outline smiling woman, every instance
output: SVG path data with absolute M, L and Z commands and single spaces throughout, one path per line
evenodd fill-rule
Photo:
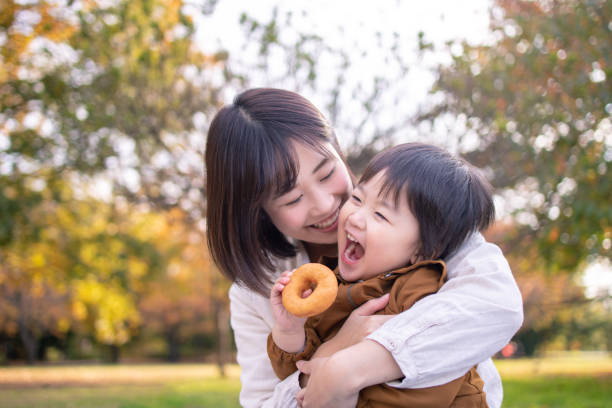
M 240 94 L 231 105 L 218 112 L 210 127 L 206 149 L 208 241 L 213 258 L 230 279 L 265 295 L 272 280 L 275 259 L 296 256 L 297 246 L 287 238 L 307 242 L 307 250 L 317 253 L 335 253 L 337 218 L 339 209 L 352 189 L 352 183 L 346 165 L 338 152 L 339 148 L 333 131 L 321 113 L 306 99 L 292 92 L 275 89 L 253 89 Z

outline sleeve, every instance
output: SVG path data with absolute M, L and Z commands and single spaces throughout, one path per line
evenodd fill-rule
M 232 285 L 229 295 L 230 299 L 231 324 L 237 349 L 237 361 L 241 368 L 241 377 L 240 406 L 247 408 L 297 407 L 295 396 L 300 389 L 298 381 L 298 372 L 294 373 L 281 382 L 274 372 L 266 351 L 268 335 L 271 331 L 271 326 L 266 321 L 263 314 L 266 311 L 271 312 L 264 298 L 236 285 Z
M 398 277 L 391 288 L 388 309 L 391 313 L 400 313 L 410 308 L 419 300 L 427 296 L 437 292 L 441 284 L 442 271 L 429 266 L 420 268 Z
M 273 340 L 271 333 L 268 337 L 267 346 L 268 355 L 275 373 L 280 379 L 284 379 L 293 373 L 297 371 L 296 362 L 300 360 L 309 360 L 321 343 L 319 337 L 314 329 L 307 324 L 305 327 L 305 332 L 306 336 L 304 350 L 298 353 L 288 353 L 277 346 Z
M 521 295 L 505 258 L 497 246 L 486 242 L 479 233 L 473 235 L 447 263 L 449 278 L 439 291 L 418 301 L 410 308 L 387 322 L 368 337 L 385 347 L 393 356 L 405 376 L 402 380 L 388 384 L 400 388 L 422 388 L 443 384 L 463 375 L 475 365 L 486 360 L 506 345 L 522 323 L 523 316 Z

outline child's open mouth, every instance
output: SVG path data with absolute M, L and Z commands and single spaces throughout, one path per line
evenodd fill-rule
M 365 249 L 363 247 L 352 235 L 347 233 L 347 245 L 345 249 L 342 254 L 342 257 L 345 262 L 349 264 L 353 264 L 363 257 L 365 253 Z

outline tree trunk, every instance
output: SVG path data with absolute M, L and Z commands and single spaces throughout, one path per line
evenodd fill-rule
M 28 328 L 24 322 L 20 319 L 18 323 L 20 337 L 26 351 L 27 364 L 32 365 L 36 360 L 37 344 L 37 340 L 33 332 Z
M 178 328 L 174 328 L 167 330 L 165 335 L 167 344 L 168 354 L 168 361 L 173 362 L 178 362 L 180 359 L 180 343 L 177 334 Z
M 110 362 L 114 364 L 118 363 L 120 358 L 120 347 L 116 345 L 110 345 Z

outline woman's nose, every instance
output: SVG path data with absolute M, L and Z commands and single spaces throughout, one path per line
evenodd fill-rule
M 333 194 L 326 190 L 321 188 L 319 188 L 313 191 L 313 203 L 314 205 L 313 212 L 319 215 L 326 215 L 336 210 L 335 205 L 335 199 Z

